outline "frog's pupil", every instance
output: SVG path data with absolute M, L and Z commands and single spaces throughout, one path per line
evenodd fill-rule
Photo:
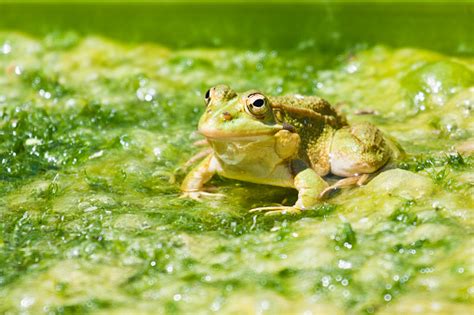
M 254 101 L 253 104 L 254 106 L 259 107 L 263 106 L 264 104 L 264 100 L 262 99 L 258 99 Z
M 210 96 L 210 90 L 207 90 L 206 94 L 205 92 L 205 97 L 207 100 Z

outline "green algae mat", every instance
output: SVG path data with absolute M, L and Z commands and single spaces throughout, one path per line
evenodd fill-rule
M 24 32 L 2 31 L 0 40 L 0 314 L 213 314 L 470 314 L 474 306 L 474 148 L 474 58 L 468 43 L 450 47 L 432 46 L 368 44 L 325 49 L 309 39 L 290 49 L 275 49 L 243 40 L 243 47 L 214 43 L 191 46 L 167 39 L 126 41 L 119 33 L 103 36 L 73 31 L 39 32 L 30 28 Z M 196 124 L 205 107 L 202 94 L 210 87 L 222 82 L 238 90 L 257 89 L 272 95 L 295 93 L 321 96 L 336 106 L 353 122 L 370 121 L 399 141 L 408 155 L 396 168 L 383 172 L 363 187 L 340 191 L 318 206 L 299 215 L 267 217 L 247 212 L 250 208 L 277 203 L 291 204 L 296 198 L 296 191 L 215 177 L 211 183 L 225 198 L 198 202 L 179 198 L 179 185 L 187 171 L 183 164 L 200 149 L 192 145 L 203 137 L 196 133 Z

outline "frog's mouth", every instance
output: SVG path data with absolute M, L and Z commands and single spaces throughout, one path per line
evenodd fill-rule
M 275 135 L 279 131 L 283 129 L 281 126 L 272 127 L 274 128 L 259 131 L 255 130 L 251 130 L 244 132 L 238 132 L 226 131 L 215 129 L 199 128 L 198 132 L 210 140 L 234 141 L 235 140 L 250 140 L 248 141 L 264 138 Z
M 199 126 L 198 132 L 208 139 L 219 139 L 224 140 L 243 139 L 262 138 L 275 135 L 279 131 L 286 128 L 281 125 L 273 125 L 271 126 L 267 126 L 263 129 L 251 129 L 243 131 L 241 130 L 237 131 L 229 130 L 224 130 L 216 128 L 207 128 L 204 126 Z

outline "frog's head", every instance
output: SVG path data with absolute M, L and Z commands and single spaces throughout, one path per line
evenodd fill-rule
M 208 90 L 205 95 L 206 110 L 200 119 L 198 128 L 200 133 L 209 138 L 225 139 L 271 135 L 282 129 L 282 126 L 276 123 L 268 98 L 258 91 L 249 91 L 239 94 L 226 85 L 218 85 Z

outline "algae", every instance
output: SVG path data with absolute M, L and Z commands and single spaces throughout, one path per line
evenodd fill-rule
M 135 313 L 269 313 L 342 314 L 347 313 L 390 314 L 422 312 L 467 314 L 472 310 L 474 294 L 473 230 L 474 224 L 473 151 L 455 149 L 473 142 L 473 57 L 454 57 L 416 48 L 362 47 L 339 56 L 336 60 L 308 51 L 281 52 L 269 50 L 249 51 L 229 48 L 173 49 L 153 44 L 124 44 L 105 38 L 58 32 L 40 39 L 9 32 L 0 34 L 0 265 L 0 312 L 8 314 Z M 398 168 L 381 173 L 366 186 L 337 193 L 325 203 L 298 216 L 265 217 L 247 213 L 250 208 L 276 202 L 291 203 L 296 197 L 295 191 L 217 178 L 212 182 L 227 198 L 200 203 L 178 198 L 186 160 L 199 149 L 191 144 L 200 138 L 194 128 L 204 108 L 202 94 L 210 86 L 223 82 L 238 90 L 257 88 L 269 94 L 302 93 L 323 96 L 347 114 L 350 121 L 369 120 L 399 141 L 408 154 Z

